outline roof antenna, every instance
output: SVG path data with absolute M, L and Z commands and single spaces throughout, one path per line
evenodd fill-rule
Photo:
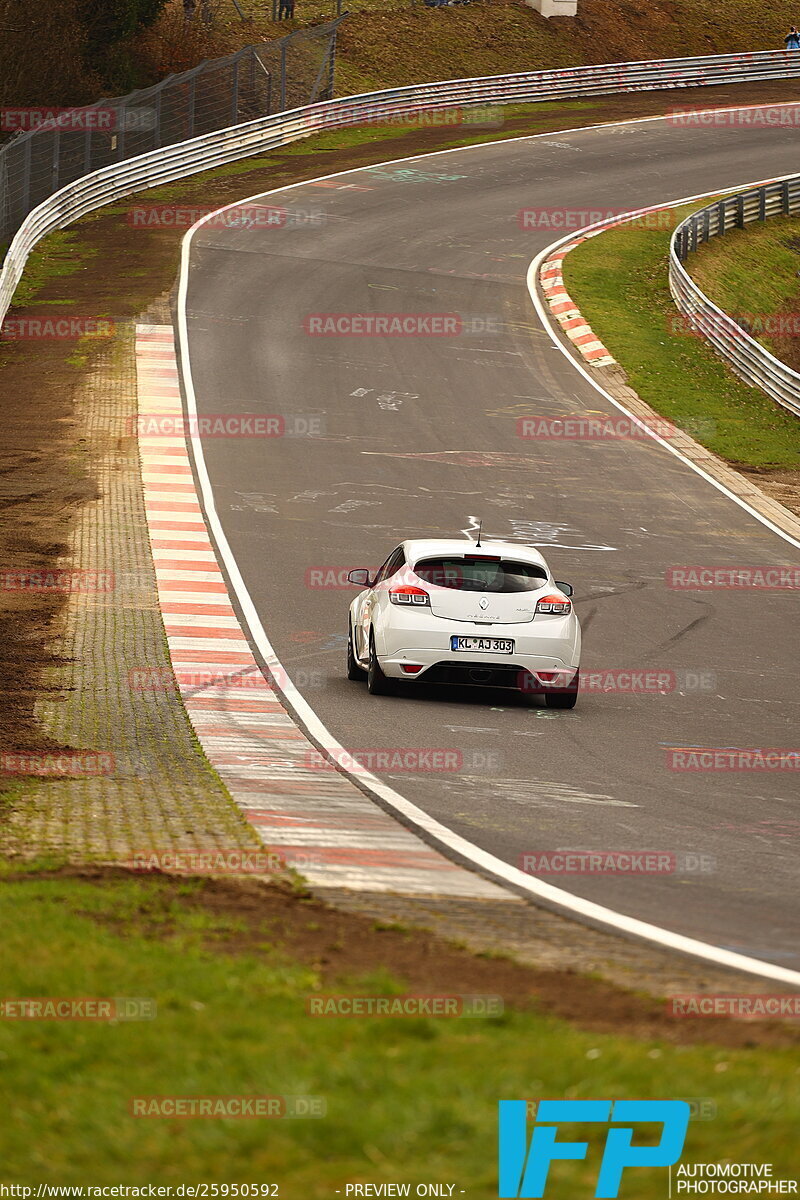
M 479 519 L 478 534 L 476 544 L 476 548 L 481 548 L 481 541 L 480 543 L 482 524 L 482 519 L 483 518 Z

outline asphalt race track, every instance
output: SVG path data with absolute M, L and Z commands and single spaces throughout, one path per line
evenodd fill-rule
M 263 229 L 200 227 L 193 239 L 187 301 L 189 344 L 199 414 L 284 414 L 288 425 L 321 420 L 321 437 L 207 438 L 203 444 L 219 515 L 253 601 L 283 665 L 329 729 L 347 749 L 447 747 L 464 753 L 464 770 L 385 776 L 400 792 L 456 832 L 515 866 L 523 853 L 561 848 L 644 851 L 702 857 L 702 869 L 648 875 L 547 877 L 548 881 L 634 917 L 786 967 L 800 967 L 800 904 L 796 884 L 798 774 L 790 771 L 687 772 L 667 768 L 669 746 L 796 747 L 798 644 L 791 591 L 678 591 L 665 586 L 665 572 L 677 564 L 784 566 L 798 562 L 798 551 L 652 440 L 524 440 L 516 435 L 518 417 L 617 413 L 574 369 L 539 325 L 524 282 L 530 260 L 559 235 L 551 229 L 522 230 L 517 215 L 524 208 L 623 210 L 774 177 L 794 170 L 800 135 L 794 128 L 681 128 L 656 120 L 488 145 L 372 168 L 289 189 L 264 201 L 301 214 L 300 224 Z M 552 712 L 505 694 L 433 690 L 379 699 L 343 675 L 348 590 L 313 586 L 318 568 L 377 567 L 401 538 L 457 535 L 481 516 L 486 535 L 539 545 L 559 578 L 573 583 L 584 632 L 584 669 L 627 668 L 676 672 L 677 686 L 663 694 L 583 693 L 574 711 Z M 311 313 L 460 313 L 472 330 L 453 337 L 310 336 L 304 323 Z

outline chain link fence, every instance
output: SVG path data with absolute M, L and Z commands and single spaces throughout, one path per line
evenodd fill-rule
M 183 74 L 170 76 L 156 85 L 122 97 L 100 100 L 90 106 L 47 112 L 43 110 L 12 110 L 18 126 L 27 121 L 33 128 L 19 131 L 0 148 L 0 244 L 10 241 L 28 214 L 50 195 L 95 170 L 220 129 L 332 97 L 337 29 L 341 18 L 323 25 L 299 30 L 282 39 L 244 49 L 228 57 L 205 62 Z
M 291 16 L 297 20 L 310 21 L 323 21 L 340 14 L 404 12 L 410 10 L 425 11 L 438 7 L 459 8 L 468 6 L 472 8 L 483 8 L 502 5 L 508 6 L 510 0 L 286 0 L 291 6 Z M 253 12 L 262 17 L 276 21 L 282 18 L 282 0 L 236 0 L 245 13 Z

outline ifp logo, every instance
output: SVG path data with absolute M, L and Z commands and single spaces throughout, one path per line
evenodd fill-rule
M 543 1100 L 538 1103 L 534 1128 L 529 1147 L 527 1137 L 527 1102 L 523 1100 L 499 1101 L 499 1197 L 504 1200 L 544 1197 L 551 1163 L 560 1160 L 582 1160 L 587 1157 L 588 1141 L 556 1141 L 559 1126 L 564 1123 L 595 1123 L 613 1126 L 607 1133 L 594 1197 L 606 1200 L 617 1198 L 624 1169 L 636 1167 L 669 1167 L 679 1160 L 682 1151 L 690 1117 L 690 1106 L 686 1101 L 602 1100 L 591 1101 Z M 632 1124 L 641 1122 L 655 1123 L 661 1126 L 660 1141 L 655 1145 L 633 1145 L 634 1130 Z

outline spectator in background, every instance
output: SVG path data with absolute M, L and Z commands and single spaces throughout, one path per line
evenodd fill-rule
M 794 24 L 790 29 L 789 33 L 784 37 L 785 46 L 787 50 L 795 50 L 800 49 L 800 34 Z
M 279 0 L 278 19 L 281 20 L 293 17 L 294 11 L 294 0 Z

